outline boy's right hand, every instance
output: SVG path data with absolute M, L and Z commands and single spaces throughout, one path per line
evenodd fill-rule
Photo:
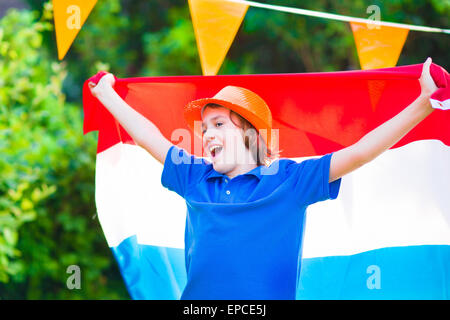
M 136 144 L 142 147 L 152 155 L 155 159 L 164 164 L 165 158 L 172 144 L 159 130 L 151 121 L 135 110 L 113 89 L 117 79 L 113 74 L 102 71 L 87 80 L 87 84 L 93 96 L 97 98 L 99 101 L 112 115 L 128 133 L 133 139 Z
M 90 81 L 88 84 L 92 94 L 97 98 L 106 90 L 113 88 L 114 85 L 116 80 L 113 74 L 109 73 L 105 73 L 102 77 L 99 72 L 98 76 L 99 74 L 101 77 L 97 84 L 93 81 Z

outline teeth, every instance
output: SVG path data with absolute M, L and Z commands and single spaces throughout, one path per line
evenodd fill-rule
M 210 152 L 212 152 L 219 148 L 222 148 L 219 146 L 211 146 L 210 148 Z
M 219 152 L 222 148 L 221 146 L 215 145 L 214 146 L 210 146 L 209 150 L 212 156 L 215 156 L 217 150 L 219 150 Z

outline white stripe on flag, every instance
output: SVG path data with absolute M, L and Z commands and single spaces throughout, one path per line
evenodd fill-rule
M 308 208 L 306 228 L 303 247 L 303 258 L 348 255 L 386 247 L 422 245 L 450 245 L 450 148 L 438 140 L 424 140 L 410 143 L 402 147 L 386 151 L 376 159 L 343 178 L 339 195 L 336 200 L 317 203 Z
M 450 200 L 448 196 L 450 188 L 450 148 L 435 140 L 424 140 L 414 142 L 402 147 L 387 151 L 375 160 L 343 178 L 340 193 L 337 200 L 321 202 L 309 207 L 303 249 L 303 258 L 343 255 L 348 255 L 385 247 L 436 244 L 450 245 Z M 160 181 L 162 166 L 140 147 L 120 143 L 97 155 L 96 182 L 96 200 L 98 215 L 109 246 L 114 248 L 129 236 L 137 235 L 138 244 L 177 248 L 184 248 L 184 231 L 186 207 L 184 200 L 174 193 L 163 188 Z M 305 158 L 296 158 L 297 162 Z
M 133 235 L 137 236 L 138 243 L 165 247 L 184 248 L 184 231 L 186 212 L 186 205 L 182 198 L 164 188 L 161 184 L 162 165 L 142 148 L 134 145 L 118 143 L 112 147 L 98 154 L 96 162 L 96 200 L 98 216 L 109 246 L 114 247 L 118 245 L 125 239 Z

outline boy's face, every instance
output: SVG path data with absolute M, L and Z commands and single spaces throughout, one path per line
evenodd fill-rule
M 230 118 L 230 110 L 224 107 L 207 107 L 203 109 L 202 120 L 203 144 L 204 153 L 209 157 L 216 171 L 225 174 L 232 174 L 239 171 L 239 166 L 251 163 L 252 158 L 250 152 L 245 146 L 243 136 L 243 129 L 238 127 Z

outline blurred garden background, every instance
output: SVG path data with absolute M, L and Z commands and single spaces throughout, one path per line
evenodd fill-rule
M 96 133 L 83 136 L 82 86 L 84 81 L 99 70 L 107 70 L 119 77 L 180 75 L 201 75 L 201 68 L 187 0 L 99 0 L 63 61 L 58 61 L 53 21 L 51 0 L 0 0 L 0 299 L 130 299 L 113 256 L 107 245 L 96 214 L 94 194 Z M 276 12 L 250 7 L 218 74 L 292 73 L 336 71 L 360 69 L 353 36 L 348 23 Z M 449 28 L 450 0 L 401 0 L 383 1 L 343 0 L 337 1 L 325 0 L 303 1 L 298 0 L 262 1 L 268 3 L 366 18 L 369 4 L 381 7 L 381 20 L 443 28 Z M 423 63 L 428 55 L 438 64 L 447 68 L 450 56 L 450 38 L 443 34 L 410 31 L 397 65 Z M 81 266 L 81 289 L 69 290 L 66 285 L 68 265 Z

